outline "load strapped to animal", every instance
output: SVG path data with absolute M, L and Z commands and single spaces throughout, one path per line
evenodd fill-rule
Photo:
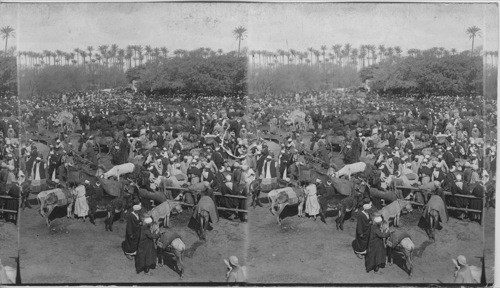
M 292 126 L 298 125 L 298 128 L 302 130 L 305 130 L 306 128 L 306 113 L 302 111 L 298 110 L 295 110 L 289 113 L 286 123 L 288 125 L 294 125 Z
M 74 127 L 73 118 L 73 114 L 67 111 L 63 111 L 56 115 L 54 122 L 54 125 L 61 126 L 66 125 L 69 131 L 74 131 L 75 125 Z

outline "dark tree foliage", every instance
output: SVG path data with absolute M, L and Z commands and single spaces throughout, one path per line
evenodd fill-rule
M 484 95 L 487 97 L 496 99 L 498 90 L 497 91 L 498 83 L 498 70 L 497 68 L 493 66 L 494 67 L 488 67 L 485 72 L 485 77 L 484 82 L 485 80 L 484 87 Z
M 229 55 L 215 56 L 206 58 L 195 55 L 185 55 L 187 56 L 163 59 L 161 61 L 149 62 L 143 66 L 134 68 L 126 73 L 129 80 L 138 80 L 138 90 L 146 92 L 160 94 L 171 94 L 178 93 L 191 95 L 228 96 L 230 95 L 235 96 L 246 92 L 247 86 L 246 80 L 247 68 L 247 57 L 236 57 Z
M 325 69 L 319 66 L 312 66 L 304 64 L 300 65 L 286 65 L 270 68 L 263 68 L 253 69 L 249 77 L 249 85 L 251 92 L 259 94 L 268 93 L 302 92 L 306 91 L 337 88 L 358 86 L 361 84 L 355 67 L 341 67 L 336 65 L 332 68 Z
M 85 67 L 79 66 L 45 66 L 41 68 L 29 68 L 21 70 L 20 85 L 20 93 L 22 96 L 33 95 L 48 95 L 56 93 L 63 93 L 70 92 L 93 89 L 99 89 L 123 87 L 127 85 L 125 73 L 120 67 L 103 67 L 89 66 Z
M 17 94 L 17 74 L 16 57 L 0 57 L 0 95 L 13 95 Z
M 482 95 L 483 91 L 483 63 L 481 57 L 472 57 L 464 55 L 459 55 L 436 57 L 425 55 L 423 56 L 388 59 L 369 67 L 362 69 L 359 73 L 360 77 L 363 82 L 369 79 L 372 81 L 371 87 L 380 94 L 391 94 L 404 95 L 408 94 L 427 95 L 449 95 L 453 96 L 464 95 Z

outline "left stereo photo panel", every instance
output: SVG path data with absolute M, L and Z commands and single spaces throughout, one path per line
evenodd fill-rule
M 24 148 L 21 142 L 22 119 L 20 118 L 17 85 L 17 15 L 17 5 L 0 3 L 0 30 L 1 44 L 0 55 L 0 286 L 6 284 L 21 284 L 20 265 L 19 237 L 20 211 L 24 206 L 22 202 L 23 188 L 26 184 L 23 171 L 25 166 L 20 156 Z

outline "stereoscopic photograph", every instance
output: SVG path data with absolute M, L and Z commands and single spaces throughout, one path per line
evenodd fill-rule
M 344 286 L 429 285 L 446 287 L 452 284 L 494 286 L 499 10 L 497 3 L 381 3 L 294 2 L 290 3 L 222 2 L 34 3 L 0 3 L 0 281 L 1 285 L 138 285 L 142 284 L 206 286 L 245 283 L 249 285 L 309 285 Z

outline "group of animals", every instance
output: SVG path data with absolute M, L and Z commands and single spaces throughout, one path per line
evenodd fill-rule
M 338 194 L 331 198 L 328 204 L 328 211 L 336 211 L 338 216 L 335 221 L 337 229 L 343 230 L 343 225 L 348 213 L 356 210 L 362 205 L 364 198 L 380 197 L 390 203 L 377 212 L 387 223 L 394 219 L 394 225 L 399 226 L 399 217 L 403 210 L 411 212 L 413 204 L 420 204 L 415 202 L 403 199 L 397 199 L 395 191 L 381 191 L 372 188 L 364 181 L 351 178 L 356 175 L 362 175 L 367 169 L 368 165 L 364 161 L 346 165 L 334 173 L 333 178 L 312 169 L 301 171 L 301 179 L 312 183 L 316 179 L 320 179 L 324 182 L 331 180 Z M 100 201 L 97 208 L 106 211 L 105 228 L 111 232 L 115 214 L 120 213 L 123 220 L 124 212 L 134 197 L 140 198 L 140 191 L 146 195 L 151 192 L 141 190 L 136 183 L 121 179 L 124 175 L 133 173 L 136 168 L 132 162 L 112 167 L 99 178 L 89 175 L 83 175 L 95 182 L 110 178 L 117 179 L 119 192 L 117 198 Z M 277 217 L 277 223 L 281 223 L 280 213 L 289 205 L 299 205 L 298 215 L 303 216 L 303 207 L 306 199 L 304 191 L 305 187 L 283 187 L 269 191 L 267 196 L 271 205 L 271 213 Z M 73 201 L 72 189 L 57 188 L 39 193 L 37 197 L 40 203 L 40 212 L 47 220 L 49 225 L 49 215 L 55 207 L 68 205 L 67 210 L 67 216 L 71 218 L 71 213 Z M 199 222 L 199 233 L 200 239 L 206 239 L 207 226 L 210 220 L 214 221 L 218 219 L 217 213 L 213 213 L 216 209 L 213 196 L 202 196 L 197 204 L 203 203 L 207 207 L 195 206 L 193 216 Z M 445 208 L 444 201 L 435 198 L 424 210 L 425 216 L 430 228 L 428 232 L 431 239 L 435 238 L 434 231 L 440 219 L 444 219 L 445 216 L 440 214 Z M 170 213 L 183 202 L 178 201 L 162 201 L 162 203 L 155 207 L 150 212 L 155 222 L 159 222 L 164 218 L 164 226 L 168 228 Z M 412 253 L 414 246 L 410 239 L 395 244 L 394 249 L 400 248 L 406 257 L 408 270 L 411 276 L 412 270 Z M 256 179 L 250 186 L 250 193 L 252 197 L 252 207 L 256 204 L 261 190 L 260 179 Z
M 328 203 L 328 211 L 334 211 L 338 214 L 335 220 L 337 230 L 343 230 L 343 226 L 346 216 L 362 206 L 366 198 L 373 199 L 381 196 L 388 204 L 377 211 L 375 207 L 369 212 L 371 216 L 380 215 L 387 227 L 391 220 L 396 228 L 400 226 L 400 216 L 404 211 L 411 212 L 413 209 L 412 205 L 423 206 L 421 203 L 395 196 L 403 194 L 392 191 L 381 191 L 370 187 L 364 179 L 351 179 L 356 175 L 364 172 L 367 167 L 366 163 L 360 162 L 347 165 L 335 173 L 332 177 L 313 170 L 302 172 L 308 180 L 300 184 L 313 183 L 319 178 L 324 184 L 329 179 L 338 193 L 331 198 Z M 278 225 L 282 220 L 280 215 L 286 206 L 298 206 L 298 216 L 303 217 L 303 208 L 306 200 L 305 185 L 282 185 L 287 186 L 268 191 L 267 196 L 268 200 L 271 205 L 271 213 L 277 217 Z M 440 221 L 448 221 L 445 212 L 445 205 L 443 199 L 437 195 L 433 195 L 423 210 L 423 216 L 427 222 L 429 238 L 435 239 L 434 231 Z M 393 251 L 401 251 L 404 255 L 409 276 L 413 274 L 413 252 L 415 246 L 409 235 L 403 235 L 390 243 L 388 256 L 391 262 Z M 261 191 L 259 185 L 250 185 L 253 198 L 258 198 Z M 251 205 L 255 208 L 255 200 Z

